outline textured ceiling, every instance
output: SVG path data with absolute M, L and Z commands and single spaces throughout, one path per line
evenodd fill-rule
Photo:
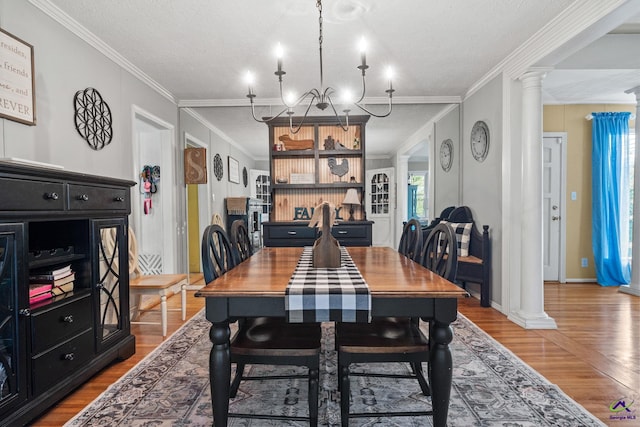
M 222 133 L 258 158 L 266 156 L 266 127 L 250 120 L 246 97 L 247 88 L 243 78 L 248 69 L 257 75 L 255 89 L 259 101 L 268 103 L 277 96 L 276 63 L 273 51 L 279 41 L 284 48 L 285 87 L 300 92 L 320 86 L 318 67 L 318 14 L 314 0 L 134 0 L 30 0 L 35 4 L 54 5 L 53 9 L 81 25 L 171 94 L 179 105 L 216 106 L 194 109 Z M 445 107 L 444 103 L 462 99 L 474 85 L 566 10 L 579 4 L 595 4 L 596 0 L 325 0 L 323 5 L 324 25 L 324 84 L 339 90 L 347 86 L 357 93 L 360 86 L 358 41 L 363 35 L 368 41 L 367 97 L 375 105 L 375 97 L 384 96 L 387 82 L 382 73 L 390 65 L 394 71 L 394 98 L 403 103 L 427 103 L 422 105 L 397 105 L 389 119 L 370 119 L 367 131 L 367 155 L 387 155 Z M 556 102 L 583 97 L 586 80 L 604 94 L 608 90 L 602 82 L 615 78 L 624 92 L 631 81 L 640 82 L 635 63 L 613 71 L 598 69 L 593 81 L 577 76 L 578 59 L 568 56 L 566 68 L 550 74 L 544 88 L 545 99 Z M 635 31 L 633 16 L 629 16 L 631 32 Z M 383 110 L 385 106 L 373 105 L 374 109 Z M 568 82 L 561 74 L 570 73 Z M 268 107 L 257 115 L 268 114 Z

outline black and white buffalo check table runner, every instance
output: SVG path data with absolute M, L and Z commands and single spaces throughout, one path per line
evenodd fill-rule
M 341 246 L 341 267 L 336 269 L 312 268 L 312 247 L 305 247 L 287 287 L 285 301 L 285 308 L 289 322 L 322 322 L 326 321 L 347 322 L 370 322 L 371 316 L 371 297 L 368 286 L 345 248 Z

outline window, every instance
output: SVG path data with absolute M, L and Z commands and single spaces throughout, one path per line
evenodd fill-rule
M 426 184 L 426 172 L 409 172 L 409 184 L 415 186 L 416 186 L 415 211 L 416 216 L 420 219 L 427 219 L 426 204 L 426 190 L 425 192 Z

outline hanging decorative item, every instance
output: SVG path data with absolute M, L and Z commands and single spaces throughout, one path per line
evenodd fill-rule
M 190 147 L 184 149 L 184 170 L 185 184 L 207 184 L 207 179 L 206 148 L 198 147 Z
M 213 163 L 214 169 L 214 174 L 218 181 L 222 180 L 223 176 L 223 171 L 224 169 L 222 160 L 220 155 L 216 154 L 214 157 Z
M 144 165 L 140 174 L 140 178 L 141 186 L 140 184 L 141 191 L 144 196 L 143 204 L 143 208 L 145 215 L 150 214 L 152 207 L 152 195 L 158 192 L 157 184 L 160 180 L 160 166 L 156 166 Z
M 111 142 L 113 134 L 112 125 L 112 118 L 110 109 L 97 90 L 93 88 L 77 91 L 74 97 L 75 121 L 75 127 L 78 132 L 88 143 L 91 148 L 95 150 L 99 150 L 103 148 Z
M 244 187 L 247 187 L 248 183 L 248 172 L 246 167 L 243 167 L 242 176 Z

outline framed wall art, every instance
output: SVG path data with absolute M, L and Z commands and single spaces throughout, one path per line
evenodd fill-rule
M 235 159 L 230 156 L 228 156 L 228 178 L 230 182 L 236 183 L 240 183 L 239 168 L 239 162 Z
M 2 48 L 2 67 L 0 67 L 0 110 L 0 116 L 23 124 L 36 125 L 35 106 L 35 91 L 33 46 L 5 31 L 0 28 L 0 44 Z

